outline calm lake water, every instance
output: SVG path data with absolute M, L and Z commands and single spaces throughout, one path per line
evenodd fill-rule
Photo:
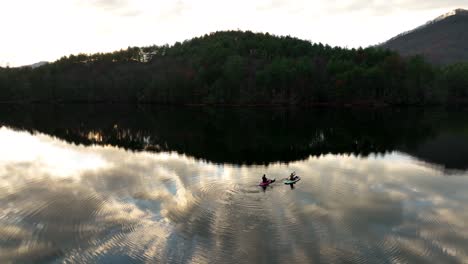
M 2 105 L 0 109 L 0 263 L 468 263 L 468 111 L 437 109 L 269 109 L 189 108 L 110 106 L 30 106 Z M 303 178 L 294 186 L 284 185 L 281 180 L 294 171 Z M 278 181 L 265 189 L 257 186 L 263 173 Z

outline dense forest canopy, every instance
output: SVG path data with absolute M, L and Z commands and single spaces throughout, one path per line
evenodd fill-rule
M 348 49 L 313 43 L 288 36 L 282 37 L 259 33 L 236 31 L 226 31 L 209 34 L 169 46 L 132 47 L 111 53 L 84 54 L 72 55 L 40 67 L 0 68 L 0 102 L 116 102 L 182 104 L 299 104 L 426 104 L 468 101 L 468 64 L 459 64 L 442 67 L 430 65 L 421 56 L 401 57 L 398 53 L 376 47 Z

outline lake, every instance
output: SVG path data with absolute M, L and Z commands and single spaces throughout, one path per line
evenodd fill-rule
M 468 109 L 415 108 L 351 109 L 254 108 L 164 107 L 116 105 L 0 105 L 0 263 L 468 263 Z M 302 179 L 294 185 L 284 185 L 282 180 L 295 171 Z M 264 189 L 258 186 L 263 174 L 277 181 Z

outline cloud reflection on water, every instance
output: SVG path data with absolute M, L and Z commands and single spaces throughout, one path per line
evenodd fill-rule
M 366 260 L 375 263 L 396 261 L 454 263 L 468 261 L 468 246 L 467 177 L 442 177 L 441 173 L 399 153 L 365 158 L 350 156 L 326 155 L 288 164 L 274 164 L 267 166 L 240 166 L 211 164 L 178 154 L 141 152 L 135 153 L 112 147 L 88 147 L 72 145 L 41 134 L 32 135 L 0 127 L 0 142 L 9 146 L 0 150 L 0 262 L 50 261 L 56 259 L 80 263 L 100 261 L 131 260 L 139 262 L 202 263 L 208 262 L 299 263 L 359 262 Z M 264 173 L 279 180 L 294 170 L 304 179 L 293 190 L 279 183 L 263 192 L 257 185 L 260 176 Z

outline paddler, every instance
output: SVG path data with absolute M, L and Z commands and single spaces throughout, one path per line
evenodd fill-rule
M 290 180 L 293 181 L 295 180 L 297 176 L 296 177 L 295 172 L 294 172 L 290 174 Z

